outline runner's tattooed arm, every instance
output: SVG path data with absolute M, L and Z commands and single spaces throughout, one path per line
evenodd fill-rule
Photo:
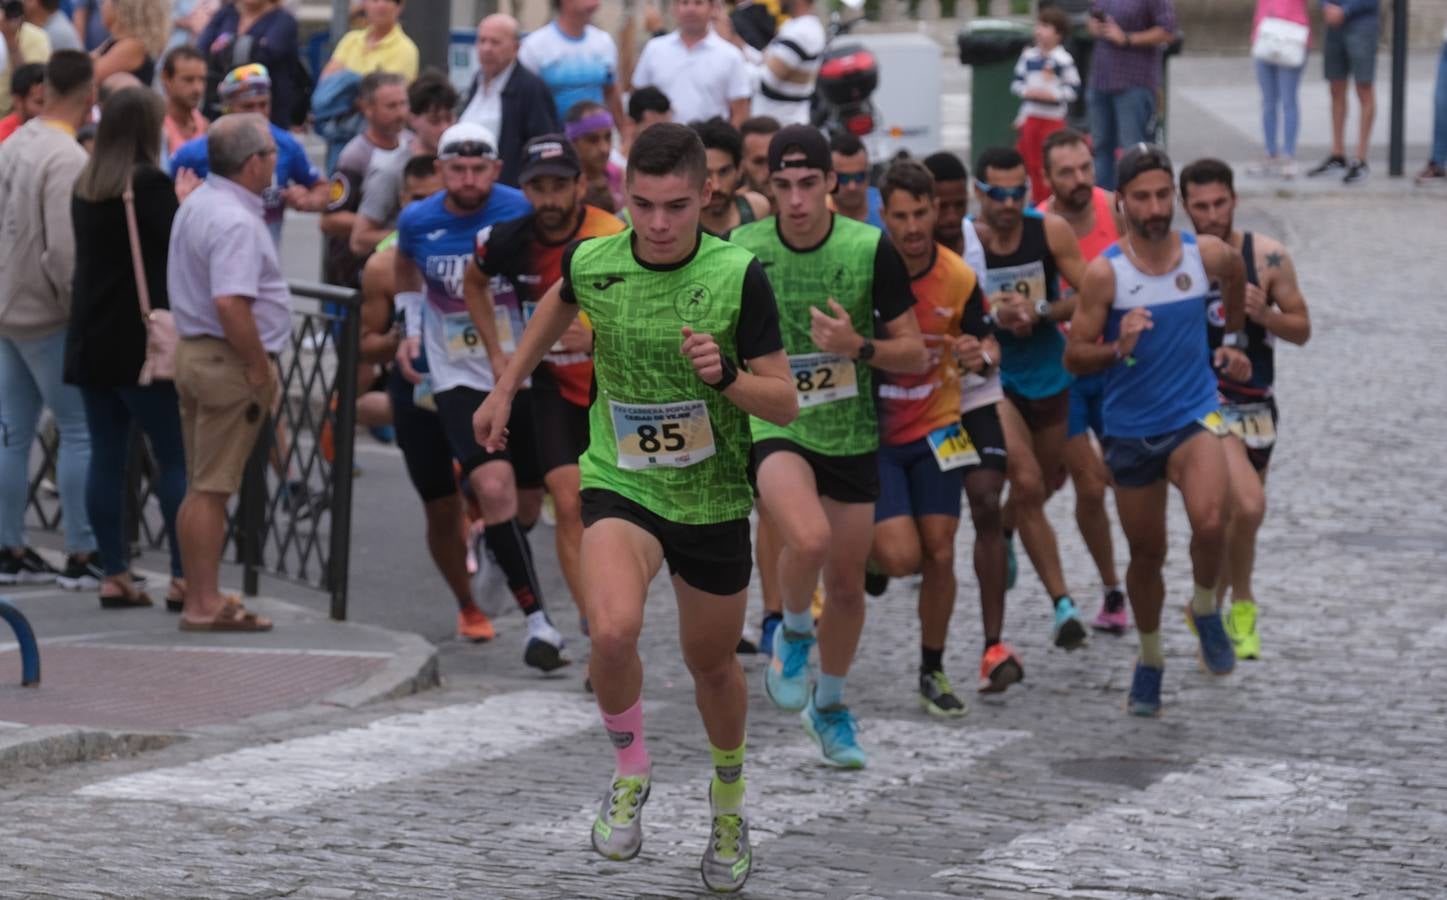
M 1294 263 L 1290 255 L 1279 242 L 1258 234 L 1256 238 L 1257 270 L 1262 274 L 1265 289 L 1247 285 L 1246 310 L 1248 316 L 1278 338 L 1297 345 L 1304 345 L 1310 338 L 1312 329 L 1306 301 L 1300 288 Z
M 1225 331 L 1229 334 L 1243 330 L 1246 321 L 1245 304 L 1245 265 L 1241 254 L 1228 243 L 1207 235 L 1199 235 L 1197 239 L 1204 267 L 1208 278 L 1219 283 L 1224 307 Z M 1245 353 L 1233 347 L 1220 346 L 1212 354 L 1213 367 L 1231 380 L 1243 382 L 1251 377 L 1251 363 Z

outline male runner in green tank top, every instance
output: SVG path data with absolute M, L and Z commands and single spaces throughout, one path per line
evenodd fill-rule
M 563 259 L 561 280 L 544 295 L 511 363 L 473 419 L 478 441 L 489 448 L 505 446 L 511 398 L 581 309 L 594 328 L 594 399 L 590 407 L 589 446 L 580 461 L 584 530 L 582 549 L 586 607 L 592 640 L 591 681 L 616 757 L 616 769 L 592 832 L 593 847 L 607 859 L 630 860 L 642 847 L 641 809 L 649 794 L 650 765 L 642 729 L 642 668 L 637 649 L 648 585 L 666 561 L 678 601 L 683 656 L 696 683 L 696 699 L 716 765 L 710 788 L 712 829 L 702 862 L 703 881 L 714 891 L 737 891 L 748 878 L 751 861 L 742 772 L 748 687 L 734 652 L 743 622 L 752 567 L 748 517 L 752 502 L 748 473 L 749 415 L 784 426 L 796 417 L 797 404 L 781 342 L 774 296 L 758 262 L 740 248 L 698 231 L 699 210 L 708 193 L 704 147 L 683 125 L 659 124 L 640 134 L 631 151 L 626 187 L 633 229 L 573 245 Z
M 835 185 L 829 144 L 816 128 L 789 125 L 771 139 L 768 168 L 779 215 L 736 229 L 730 239 L 757 256 L 778 297 L 781 329 L 801 412 L 792 425 L 753 420 L 754 451 L 761 505 L 783 547 L 777 562 L 785 606 L 784 621 L 765 680 L 766 693 L 779 708 L 800 711 L 805 730 L 817 741 L 826 763 L 851 768 L 864 767 L 867 757 L 856 741 L 854 721 L 843 701 L 843 688 L 864 623 L 864 568 L 872 540 L 874 503 L 878 494 L 877 448 L 879 439 L 870 367 L 899 372 L 922 373 L 929 362 L 915 317 L 908 273 L 899 255 L 880 230 L 829 211 L 827 200 Z M 811 690 L 808 659 L 816 638 L 809 604 L 822 572 L 826 603 L 819 627 L 820 675 Z

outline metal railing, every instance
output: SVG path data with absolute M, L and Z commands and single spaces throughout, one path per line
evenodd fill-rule
M 329 593 L 331 618 L 345 620 L 347 608 L 360 333 L 360 296 L 357 291 L 318 283 L 291 282 L 294 326 L 289 343 L 278 358 L 279 398 L 249 458 L 240 491 L 229 505 L 224 554 L 243 566 L 243 592 L 255 597 L 261 572 Z M 128 476 L 128 533 L 134 548 L 165 549 L 167 533 L 152 489 L 157 467 L 138 429 L 133 429 Z M 52 429 L 42 427 L 33 456 L 28 503 L 31 524 L 46 530 L 59 530 L 61 520 L 60 502 L 53 489 L 58 439 Z

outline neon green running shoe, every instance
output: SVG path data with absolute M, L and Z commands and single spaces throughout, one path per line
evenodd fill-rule
M 642 828 L 641 811 L 650 794 L 650 779 L 646 776 L 619 776 L 613 781 L 609 792 L 604 798 L 591 832 L 591 842 L 595 851 L 606 858 L 617 861 L 626 861 L 638 856 L 642 842 Z
M 1260 659 L 1260 640 L 1256 626 L 1258 614 L 1257 606 L 1253 601 L 1241 600 L 1232 603 L 1225 625 L 1226 631 L 1232 642 L 1238 659 Z
M 700 864 L 701 877 L 706 887 L 716 893 L 733 893 L 742 889 L 747 881 L 752 868 L 752 854 L 747 819 L 741 811 L 730 811 L 711 808 L 712 827 L 710 838 Z

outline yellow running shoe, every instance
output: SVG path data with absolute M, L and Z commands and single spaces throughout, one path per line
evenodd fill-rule
M 1238 659 L 1260 659 L 1260 640 L 1256 626 L 1258 613 L 1256 604 L 1249 600 L 1237 600 L 1232 603 L 1225 625 L 1226 631 L 1232 642 Z

